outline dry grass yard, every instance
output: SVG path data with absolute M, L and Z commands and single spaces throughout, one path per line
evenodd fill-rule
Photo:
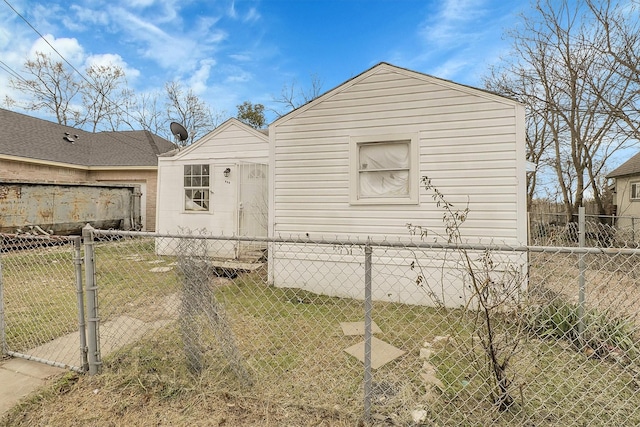
M 343 351 L 363 338 L 343 335 L 339 323 L 362 320 L 363 302 L 266 285 L 266 269 L 228 279 L 212 278 L 209 289 L 224 313 L 253 384 L 243 383 L 234 373 L 206 316 L 195 320 L 203 356 L 203 372 L 196 374 L 188 370 L 179 322 L 175 321 L 104 357 L 102 374 L 94 376 L 67 373 L 52 381 L 49 386 L 33 394 L 0 420 L 0 426 L 135 426 L 358 426 L 363 413 L 362 363 Z M 509 368 L 516 403 L 507 412 L 498 412 L 488 398 L 485 385 L 486 373 L 470 359 L 461 343 L 472 335 L 459 310 L 445 310 L 392 303 L 375 302 L 372 317 L 383 332 L 375 336 L 405 351 L 405 355 L 373 371 L 372 425 L 384 426 L 437 425 L 502 426 L 525 425 L 573 426 L 594 425 L 640 425 L 640 394 L 636 363 L 582 353 L 561 337 L 534 332 L 525 333 Z M 174 260 L 157 257 L 150 242 L 105 243 L 96 253 L 104 319 L 125 314 L 148 320 L 177 315 L 177 306 L 165 312 L 155 303 L 180 290 L 176 269 L 159 275 L 149 273 L 150 265 L 170 265 Z M 588 307 L 608 305 L 617 312 L 631 314 L 639 296 L 633 275 L 625 272 L 627 259 L 617 258 L 613 264 L 599 259 L 587 263 L 598 268 L 588 273 Z M 577 270 L 572 259 L 558 254 L 530 254 L 530 285 L 552 291 L 539 293 L 574 301 Z M 9 277 L 33 264 L 21 258 L 34 254 L 3 254 L 7 316 L 17 316 L 8 323 L 25 335 L 35 328 L 37 318 L 21 324 L 17 317 L 29 311 L 28 302 L 15 302 L 20 294 L 11 287 L 39 289 L 38 308 L 47 297 L 36 273 L 47 269 L 30 269 L 17 281 Z M 420 350 L 443 336 L 454 337 L 443 345 L 433 346 L 428 362 L 434 367 L 437 383 L 429 383 L 423 375 L 426 361 Z M 499 332 L 509 334 L 514 324 L 506 316 Z M 415 410 L 423 411 L 423 421 L 414 422 Z M 11 342 L 25 343 L 15 333 Z M 57 326 L 52 334 L 62 333 L 65 328 Z

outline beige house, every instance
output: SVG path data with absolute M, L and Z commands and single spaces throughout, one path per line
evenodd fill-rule
M 0 135 L 0 181 L 11 182 L 21 181 L 34 182 L 53 182 L 62 184 L 81 183 L 137 184 L 142 192 L 141 201 L 141 212 L 143 229 L 154 232 L 156 225 L 156 203 L 158 155 L 174 149 L 174 144 L 147 131 L 125 131 L 92 133 L 0 108 L 0 125 L 4 131 Z
M 614 180 L 614 198 L 615 214 L 617 217 L 617 226 L 622 229 L 628 229 L 633 226 L 637 229 L 638 223 L 632 218 L 640 218 L 640 153 L 638 153 L 607 175 L 607 178 Z

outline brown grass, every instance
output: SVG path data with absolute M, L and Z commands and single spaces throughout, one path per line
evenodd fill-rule
M 101 426 L 157 425 L 232 426 L 358 426 L 363 411 L 362 364 L 343 351 L 363 338 L 343 336 L 338 322 L 362 320 L 362 302 L 266 286 L 264 271 L 240 276 L 233 281 L 213 279 L 216 300 L 224 306 L 240 352 L 255 382 L 249 387 L 237 379 L 219 347 L 214 335 L 203 326 L 204 371 L 198 376 L 188 372 L 177 321 L 104 358 L 103 374 L 93 377 L 68 373 L 52 381 L 49 386 L 35 393 L 0 420 L 0 426 L 90 425 Z M 640 397 L 636 375 L 612 361 L 589 358 L 560 341 L 526 337 L 511 367 L 516 386 L 518 404 L 508 413 L 497 413 L 487 398 L 483 383 L 486 373 L 469 362 L 469 355 L 455 341 L 435 352 L 431 359 L 444 386 L 435 390 L 419 376 L 425 360 L 419 358 L 421 345 L 439 335 L 468 336 L 459 312 L 399 304 L 375 302 L 374 319 L 383 332 L 377 337 L 407 351 L 405 356 L 374 371 L 374 383 L 391 391 L 388 395 L 377 394 L 373 402 L 374 425 L 412 425 L 411 410 L 427 408 L 428 422 L 437 425 L 613 425 L 640 423 Z M 156 259 L 151 246 L 133 248 L 145 257 L 127 260 L 123 255 L 127 245 L 120 243 L 118 247 L 104 248 L 100 262 L 104 301 L 101 307 L 107 318 L 125 314 L 145 320 L 168 317 L 157 302 L 173 295 L 179 282 L 175 273 L 162 276 L 148 274 L 148 262 Z M 578 278 L 574 260 L 555 256 L 531 256 L 531 282 L 573 299 Z M 598 305 L 617 301 L 606 297 L 604 280 L 615 276 L 621 291 L 630 292 L 626 300 L 634 300 L 636 291 L 629 275 L 611 276 L 624 270 L 600 263 L 598 271 L 589 273 L 590 291 L 602 290 Z M 151 293 L 140 294 L 131 286 L 132 278 L 139 287 L 153 288 Z

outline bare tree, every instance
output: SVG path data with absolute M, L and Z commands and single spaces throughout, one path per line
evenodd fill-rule
M 192 143 L 195 139 L 203 135 L 210 130 L 215 128 L 227 118 L 225 113 L 211 109 L 194 95 L 192 99 L 188 97 L 178 83 L 172 82 L 166 84 L 172 88 L 166 91 L 167 98 L 163 99 L 163 93 L 157 91 L 135 95 L 132 99 L 129 116 L 132 122 L 129 126 L 133 129 L 140 127 L 173 142 L 174 138 L 170 131 L 170 122 L 175 121 L 188 126 L 189 110 L 188 102 L 195 104 L 194 111 L 198 111 L 201 106 L 204 110 L 202 114 L 196 116 L 208 118 L 200 123 L 200 132 L 189 131 L 190 137 L 185 145 Z M 162 102 L 166 104 L 162 109 Z M 202 105 L 197 105 L 199 101 Z
M 587 0 L 588 6 L 598 22 L 604 29 L 604 34 L 607 39 L 602 53 L 612 59 L 612 70 L 621 75 L 623 79 L 629 80 L 636 88 L 640 83 L 640 5 L 637 1 L 621 4 L 613 3 L 609 0 L 601 1 Z M 598 93 L 614 114 L 624 122 L 631 137 L 640 140 L 640 107 L 635 98 L 627 105 L 618 106 L 609 102 L 609 98 L 606 93 Z
M 155 90 L 154 92 L 138 94 L 134 98 L 132 111 L 133 119 L 137 125 L 150 132 L 171 139 L 171 136 L 162 110 L 159 105 L 161 93 Z
M 101 128 L 109 130 L 117 130 L 121 122 L 126 121 L 126 117 L 129 113 L 126 108 L 133 92 L 128 89 L 124 70 L 119 66 L 110 64 L 108 65 L 91 65 L 86 70 L 86 80 L 82 82 L 80 89 L 83 104 L 84 116 L 81 123 L 88 130 L 95 132 Z
M 47 112 L 53 114 L 58 122 L 67 126 L 80 127 L 89 131 L 129 129 L 144 129 L 170 140 L 174 139 L 169 129 L 170 122 L 175 121 L 184 125 L 189 132 L 189 138 L 183 144 L 188 145 L 214 128 L 227 117 L 225 112 L 215 112 L 190 89 L 186 90 L 177 82 L 168 82 L 165 86 L 166 98 L 162 107 L 160 92 L 137 95 L 128 86 L 123 68 L 113 64 L 88 66 L 83 76 L 60 61 L 53 60 L 50 55 L 38 52 L 33 59 L 25 60 L 25 70 L 32 78 L 15 77 L 10 80 L 11 86 L 27 95 L 30 99 L 26 101 L 18 101 L 7 97 L 6 102 L 9 107 L 15 105 L 26 110 Z
M 12 78 L 8 81 L 11 87 L 20 91 L 29 96 L 30 100 L 23 102 L 7 97 L 7 105 L 16 105 L 26 110 L 33 111 L 42 111 L 53 115 L 59 124 L 71 126 L 77 126 L 81 121 L 81 112 L 79 104 L 74 105 L 74 101 L 82 87 L 74 77 L 74 72 L 61 61 L 54 61 L 50 55 L 37 51 L 33 59 L 27 59 L 24 64 L 24 70 L 28 76 L 27 78 Z
M 310 74 L 310 84 L 307 89 L 300 87 L 295 79 L 291 81 L 291 83 L 283 85 L 280 95 L 273 97 L 273 102 L 280 105 L 281 107 L 277 109 L 271 109 L 278 117 L 280 117 L 297 108 L 311 101 L 316 98 L 321 94 L 323 82 L 317 74 Z
M 553 170 L 554 158 L 550 149 L 553 145 L 553 137 L 552 132 L 554 120 L 554 113 L 548 109 L 546 104 L 537 97 L 530 95 L 536 93 L 536 81 L 527 73 L 513 73 L 511 69 L 501 70 L 494 66 L 484 80 L 484 84 L 487 89 L 513 98 L 523 103 L 527 109 L 526 120 L 526 159 L 535 168 L 528 172 L 526 177 L 527 187 L 527 209 L 530 210 L 534 199 L 538 194 L 537 184 L 549 171 Z
M 189 136 L 187 140 L 182 142 L 183 145 L 189 145 L 199 138 L 215 128 L 215 123 L 214 116 L 209 106 L 202 100 L 190 89 L 185 92 L 180 83 L 174 81 L 166 84 L 165 87 L 168 99 L 166 106 L 167 115 L 170 120 L 180 123 L 187 129 Z
M 505 74 L 518 77 L 505 79 L 511 87 L 500 90 L 514 95 L 529 107 L 529 113 L 537 116 L 544 129 L 529 133 L 529 137 L 543 138 L 533 142 L 534 147 L 552 151 L 545 156 L 553 161 L 553 167 L 567 216 L 571 217 L 583 201 L 589 189 L 600 212 L 605 212 L 602 200 L 601 176 L 607 161 L 616 151 L 629 145 L 629 138 L 616 111 L 623 110 L 639 101 L 640 93 L 628 77 L 616 71 L 616 67 L 610 56 L 604 54 L 610 41 L 607 27 L 593 17 L 592 10 L 582 2 L 539 0 L 534 3 L 533 15 L 523 17 L 523 25 L 509 33 L 513 43 L 513 54 L 504 67 Z
M 43 111 L 54 115 L 58 123 L 75 127 L 80 127 L 93 132 L 103 129 L 117 130 L 122 123 L 127 123 L 129 111 L 125 107 L 129 106 L 132 92 L 127 86 L 124 70 L 116 65 L 91 65 L 85 70 L 86 75 L 82 76 L 61 61 L 56 61 L 49 55 L 37 51 L 34 59 L 27 59 L 23 68 L 31 78 L 11 78 L 10 85 L 30 97 L 30 101 L 20 102 L 10 99 L 6 100 L 8 105 L 16 105 L 29 111 Z

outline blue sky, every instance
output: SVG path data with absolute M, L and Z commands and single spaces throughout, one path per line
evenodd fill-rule
M 2 0 L 0 6 L 0 104 L 6 95 L 16 96 L 8 86 L 9 71 L 21 73 L 24 60 L 36 51 L 50 52 L 51 48 L 10 6 L 14 8 L 70 62 L 81 71 L 87 64 L 111 62 L 124 68 L 129 85 L 138 93 L 161 90 L 167 81 L 178 81 L 192 90 L 215 110 L 233 116 L 237 105 L 245 101 L 264 104 L 268 108 L 274 107 L 273 99 L 280 94 L 282 87 L 295 81 L 298 87 L 309 88 L 312 74 L 322 82 L 322 91 L 327 91 L 380 62 L 385 62 L 473 86 L 482 86 L 481 76 L 510 48 L 508 42 L 502 39 L 503 31 L 518 24 L 518 14 L 528 9 L 528 2 L 493 0 L 238 0 L 197 1 L 193 0 L 88 0 L 66 1 Z

